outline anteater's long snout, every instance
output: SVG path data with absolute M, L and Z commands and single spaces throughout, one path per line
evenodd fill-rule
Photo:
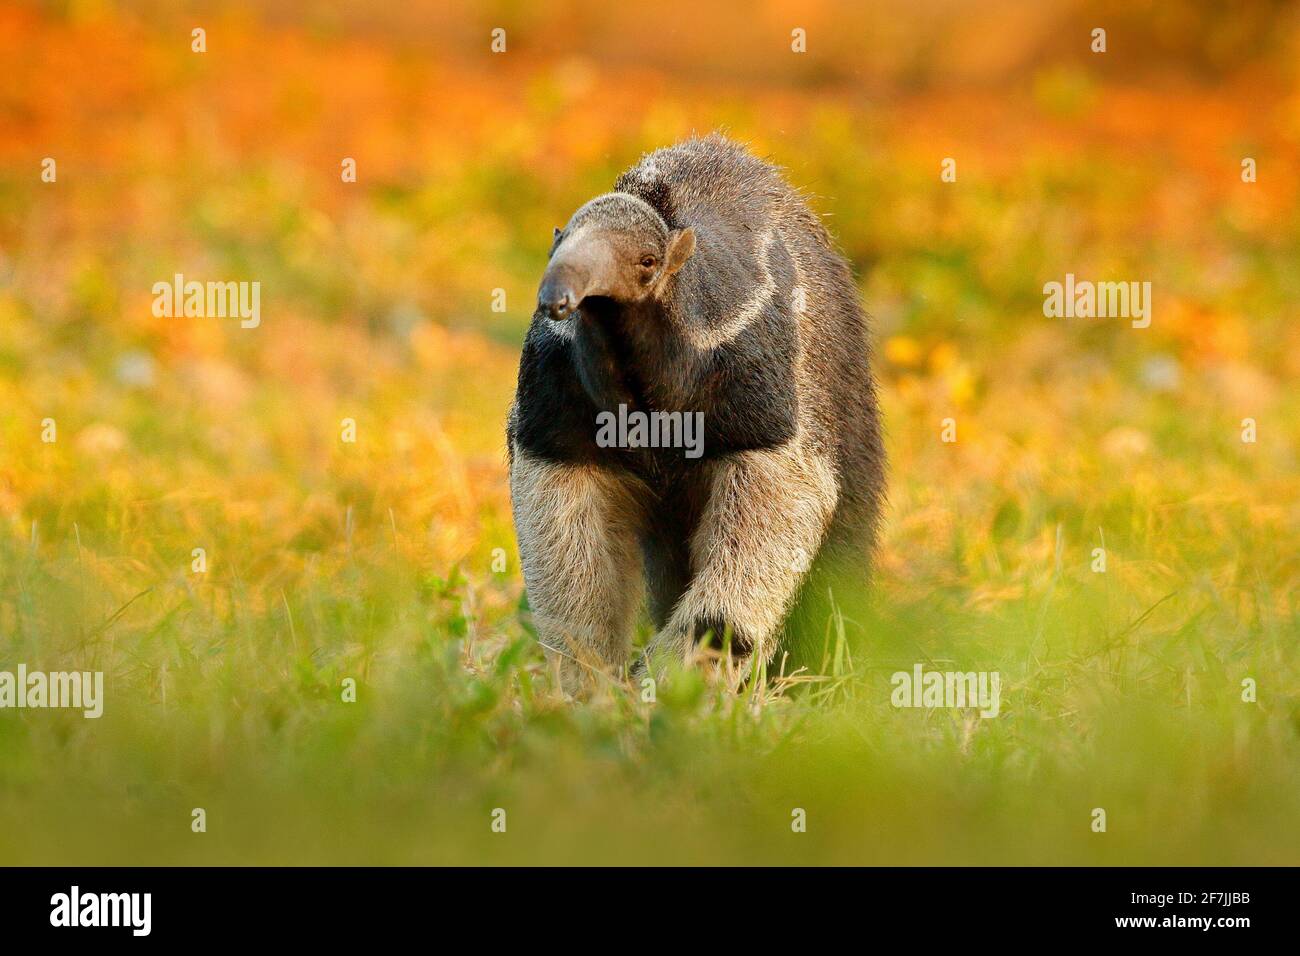
M 560 267 L 547 269 L 539 289 L 537 306 L 539 311 L 551 319 L 557 321 L 567 319 L 576 309 L 580 300 L 577 290 L 581 285 L 571 268 Z
M 571 317 L 578 309 L 585 297 L 602 293 L 607 284 L 607 277 L 612 265 L 607 244 L 598 236 L 582 228 L 576 235 L 567 237 L 554 252 L 541 281 L 538 294 L 538 310 L 553 320 L 560 321 Z

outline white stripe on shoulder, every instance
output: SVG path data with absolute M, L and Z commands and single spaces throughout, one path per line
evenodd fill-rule
M 776 231 L 769 229 L 762 237 L 759 253 L 760 266 L 762 270 L 762 279 L 759 285 L 749 296 L 741 307 L 733 316 L 716 328 L 687 331 L 687 336 L 692 345 L 702 349 L 716 348 L 735 339 L 756 319 L 772 300 L 777 288 L 769 269 L 770 252 L 777 239 Z

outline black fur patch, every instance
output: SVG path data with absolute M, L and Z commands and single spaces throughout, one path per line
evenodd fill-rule
M 629 193 L 643 200 L 658 212 L 670 230 L 679 227 L 676 218 L 676 214 L 669 184 L 662 179 L 647 181 L 634 176 L 631 172 L 621 175 L 615 184 L 616 191 Z
M 528 333 L 521 356 L 515 416 L 511 423 L 509 438 L 532 456 L 555 462 L 592 462 L 603 452 L 595 443 L 595 419 L 597 410 L 575 374 L 570 344 L 559 337 L 547 333 L 535 325 Z
M 794 383 L 794 329 L 779 323 L 765 324 L 756 323 L 731 342 L 715 351 L 709 359 L 704 406 L 706 427 L 706 456 L 776 447 L 792 439 L 797 429 L 797 395 Z
M 735 627 L 719 617 L 708 616 L 695 619 L 693 626 L 695 641 L 708 641 L 708 645 L 721 650 L 729 644 L 733 656 L 745 656 L 752 651 L 752 643 Z
M 797 431 L 797 399 L 793 365 L 797 349 L 794 325 L 775 311 L 767 312 L 733 340 L 694 360 L 703 362 L 698 379 L 687 392 L 675 375 L 686 359 L 675 351 L 682 345 L 659 340 L 660 320 L 646 311 L 630 316 L 609 300 L 589 299 L 582 305 L 582 314 L 567 321 L 577 323 L 573 339 L 562 339 L 536 324 L 528 333 L 521 358 L 513 438 L 528 452 L 550 461 L 601 462 L 628 468 L 648 479 L 665 470 L 680 476 L 706 461 L 735 452 L 776 447 L 792 439 Z M 681 449 L 639 449 L 601 448 L 595 444 L 597 412 L 616 412 L 621 403 L 630 411 L 661 409 L 703 413 L 703 459 L 685 459 Z M 641 324 L 639 339 L 651 352 L 633 355 L 629 341 L 634 332 L 629 324 Z
M 675 209 L 668 184 L 659 180 L 650 184 L 648 188 L 644 190 L 641 197 L 658 212 L 670 229 L 679 228 L 676 220 Z
M 597 409 L 614 411 L 620 403 L 632 410 L 644 407 L 644 398 L 634 363 L 629 354 L 626 341 L 622 338 L 618 316 L 618 305 L 603 297 L 590 297 L 583 302 L 580 314 L 573 319 L 577 324 L 571 353 L 575 372 L 585 391 Z

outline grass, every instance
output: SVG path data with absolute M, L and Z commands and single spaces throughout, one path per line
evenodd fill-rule
M 1209 120 L 1186 89 L 1155 91 L 1069 74 L 1070 109 L 1056 107 L 1057 73 L 1004 95 L 929 95 L 867 106 L 850 96 L 666 84 L 644 103 L 635 77 L 534 62 L 519 72 L 463 74 L 371 46 L 229 23 L 206 61 L 122 13 L 92 23 L 13 9 L 0 16 L 0 58 L 15 65 L 0 179 L 0 669 L 103 669 L 107 699 L 101 720 L 50 710 L 0 711 L 0 863 L 866 863 L 1295 864 L 1300 861 L 1300 623 L 1298 612 L 1300 202 L 1285 176 L 1239 182 L 1242 149 L 1295 165 L 1296 137 L 1251 88 L 1221 90 Z M 527 625 L 504 478 L 503 424 L 530 299 L 552 226 L 644 149 L 720 123 L 788 165 L 853 260 L 874 320 L 890 459 L 890 503 L 869 615 L 832 631 L 826 669 L 731 696 L 679 672 L 646 704 L 637 688 L 610 687 L 580 705 L 554 695 Z M 1154 325 L 1044 319 L 1041 286 L 1066 274 L 1153 281 Z M 262 281 L 263 325 L 151 316 L 149 288 L 174 274 Z M 916 665 L 1002 674 L 1002 714 L 892 708 L 890 674 Z M 57 97 L 41 84 L 92 45 L 103 73 L 67 76 Z M 344 103 L 308 92 L 326 75 L 349 78 Z M 359 183 L 338 181 L 339 155 L 359 155 Z M 958 156 L 959 182 L 940 184 L 938 156 Z M 39 181 L 39 156 L 59 157 L 58 183 Z M 1258 442 L 1240 441 L 1246 417 L 1257 420 Z M 506 289 L 507 312 L 490 311 L 493 289 Z M 957 442 L 939 440 L 946 417 L 957 420 Z M 356 420 L 357 442 L 340 440 L 342 419 Z M 1106 809 L 1107 832 L 1092 832 L 1093 808 Z M 192 809 L 206 810 L 206 833 L 191 831 Z

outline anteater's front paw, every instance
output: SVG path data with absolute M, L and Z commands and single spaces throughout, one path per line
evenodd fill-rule
M 733 657 L 748 657 L 752 649 L 752 644 L 743 632 L 720 615 L 702 615 L 695 618 L 692 627 L 693 640 L 692 644 L 701 651 L 710 650 L 725 657 L 728 653 Z
M 638 681 L 650 677 L 661 681 L 672 665 L 699 666 L 712 679 L 719 679 L 729 683 L 737 682 L 737 674 L 744 674 L 754 648 L 747 636 L 719 615 L 699 615 L 686 625 L 671 623 L 652 638 L 630 672 L 631 680 Z

